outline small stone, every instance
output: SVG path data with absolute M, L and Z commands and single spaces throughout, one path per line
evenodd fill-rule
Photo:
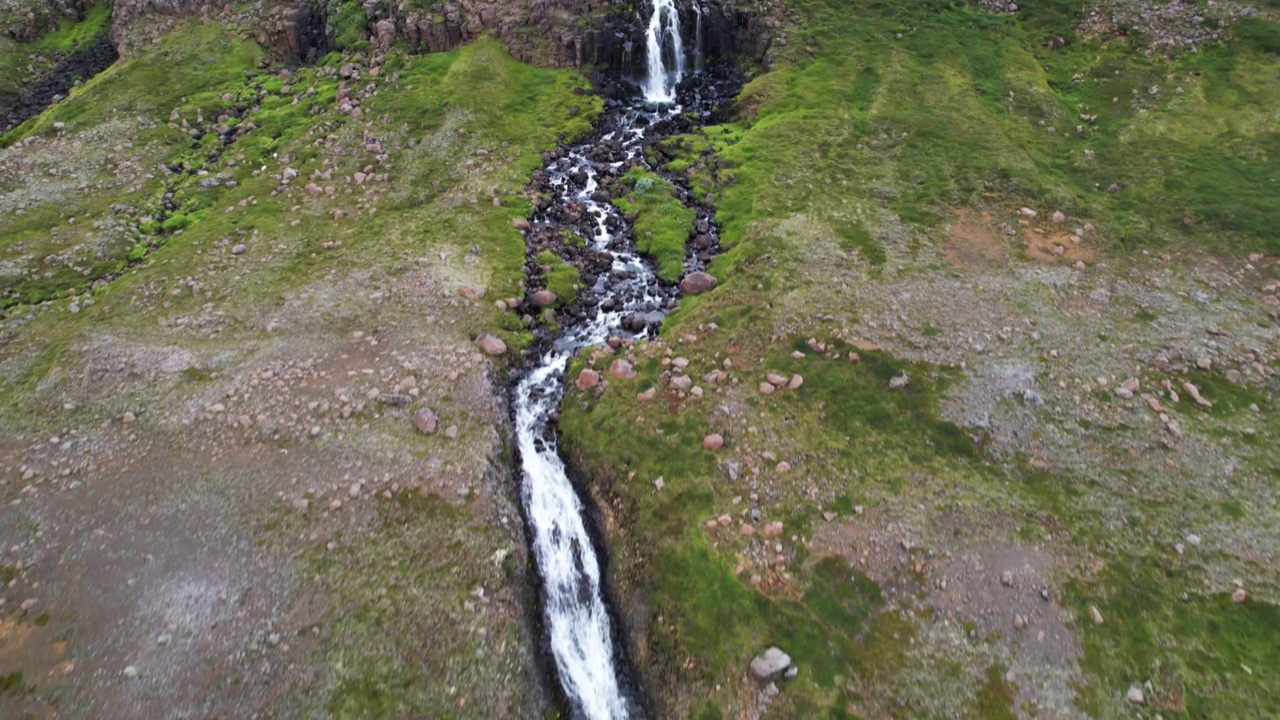
M 739 534 L 744 537 L 751 537 L 755 535 L 755 529 L 753 525 L 749 524 L 743 524 L 739 530 Z
M 1007 587 L 1012 587 L 1014 579 L 1013 572 L 1007 570 L 1002 572 L 1001 577 L 1001 584 Z
M 906 387 L 909 383 L 909 377 L 905 371 L 891 378 L 889 382 L 889 388 L 895 390 Z
M 486 333 L 479 336 L 476 340 L 476 345 L 486 354 L 492 356 L 499 356 L 505 354 L 507 349 L 505 343 L 499 338 L 490 334 Z
M 1193 533 L 1186 536 L 1186 540 L 1188 544 L 1194 547 L 1198 547 L 1202 542 L 1200 537 L 1196 534 Z
M 445 429 L 444 433 L 445 437 L 451 440 L 458 438 L 459 430 L 456 425 L 451 425 Z
M 770 395 L 777 389 L 772 383 L 766 382 L 762 382 L 759 386 L 759 393 L 766 395 Z
M 1212 368 L 1212 359 L 1208 357 L 1201 357 L 1196 361 L 1196 365 L 1198 369 L 1205 371 L 1210 371 Z
M 232 247 L 231 253 L 234 255 L 239 255 L 244 254 L 247 250 L 247 246 L 244 244 L 238 244 Z
M 793 374 L 788 384 L 788 388 L 792 390 L 798 389 L 802 386 L 804 381 L 802 376 L 798 374 Z
M 483 297 L 486 292 L 485 288 L 478 286 L 465 286 L 459 289 L 459 294 L 463 297 L 469 299 L 479 299 Z
M 1104 625 L 1104 619 L 1099 609 L 1094 605 L 1090 605 L 1088 610 L 1091 621 L 1096 625 Z
M 122 415 L 121 419 L 123 423 L 131 423 L 135 422 L 136 418 L 135 414 L 132 412 L 126 412 Z
M 1141 687 L 1135 685 L 1130 687 L 1127 693 L 1127 699 L 1129 703 L 1140 705 L 1145 704 L 1145 696 Z
M 165 633 L 158 636 L 156 640 L 158 646 L 167 646 L 171 641 L 171 634 Z
M 714 451 L 722 448 L 724 443 L 723 437 L 719 434 L 713 434 L 715 433 L 705 436 L 703 442 L 703 447 L 708 450 Z
M 412 422 L 415 428 L 420 432 L 427 435 L 431 435 L 436 433 L 438 428 L 438 417 L 430 408 L 422 407 L 416 410 L 412 417 Z
M 1247 597 L 1247 592 L 1242 588 L 1237 588 L 1232 594 L 1231 598 L 1234 603 L 1239 604 L 1243 603 Z
M 127 679 L 134 679 L 138 677 L 140 673 L 137 667 L 132 665 L 124 667 L 123 674 Z

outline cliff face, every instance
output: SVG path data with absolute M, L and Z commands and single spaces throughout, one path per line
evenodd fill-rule
M 625 71 L 629 65 L 644 62 L 643 16 L 647 8 L 627 0 L 449 0 L 429 10 L 414 0 L 396 0 L 392 2 L 327 0 L 317 3 L 290 0 L 243 5 L 213 5 L 195 0 L 117 0 L 112 11 L 112 39 L 123 52 L 149 44 L 175 18 L 200 15 L 252 29 L 259 43 L 305 60 L 329 50 L 368 43 L 374 50 L 384 50 L 401 41 L 417 52 L 446 52 L 486 34 L 502 40 L 519 60 L 540 65 L 566 67 L 602 66 Z M 752 0 L 704 0 L 703 54 L 709 57 L 744 55 L 765 63 L 779 23 Z M 692 49 L 694 37 L 686 42 Z

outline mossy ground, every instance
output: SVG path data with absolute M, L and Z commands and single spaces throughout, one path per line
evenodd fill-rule
M 708 268 L 721 282 L 715 292 L 685 299 L 664 324 L 662 343 L 633 351 L 638 377 L 592 397 L 570 393 L 562 421 L 566 445 L 612 500 L 621 530 L 613 539 L 619 582 L 645 601 L 630 609 L 664 713 L 730 717 L 756 705 L 754 686 L 742 680 L 748 660 L 767 645 L 792 643 L 802 672 L 770 707 L 778 716 L 1029 717 L 1041 711 L 1128 717 L 1125 689 L 1151 679 L 1150 708 L 1168 717 L 1260 717 L 1280 711 L 1257 667 L 1278 667 L 1265 632 L 1278 578 L 1265 567 L 1275 547 L 1226 550 L 1230 542 L 1255 543 L 1276 498 L 1264 479 L 1275 470 L 1275 382 L 1265 373 L 1229 380 L 1223 369 L 1195 370 L 1195 352 L 1175 335 L 1225 316 L 1168 300 L 1194 283 L 1224 293 L 1228 282 L 1197 267 L 1236 267 L 1279 250 L 1270 231 L 1280 199 L 1276 178 L 1276 23 L 1258 18 L 1233 25 L 1223 43 L 1148 58 L 1142 36 L 1089 38 L 1076 34 L 1077 4 L 1044 2 L 1010 15 L 992 15 L 958 2 L 863 3 L 795 0 L 795 27 L 777 65 L 746 85 L 734 121 L 663 143 L 660 160 L 713 200 L 727 251 Z M 1057 557 L 1055 592 L 1082 648 L 1055 659 L 1075 679 L 1032 688 L 1018 640 L 1004 638 L 1016 606 L 992 637 L 942 644 L 948 616 L 912 615 L 902 607 L 939 593 L 933 560 L 972 540 L 1047 549 Z M 898 588 L 888 606 L 868 602 L 831 616 L 821 594 L 827 560 L 810 554 L 812 536 L 905 527 L 930 538 L 926 551 L 875 578 Z M 1183 365 L 1165 375 L 1176 389 L 1189 380 L 1215 399 L 1212 409 L 1177 403 L 1183 442 L 1139 415 L 1147 402 L 1114 396 L 1114 385 L 1152 358 L 1174 353 Z M 1090 222 L 1086 240 L 1098 278 L 1068 279 L 1059 268 L 1032 265 L 1024 246 L 1054 209 L 1069 217 L 1060 238 Z M 946 260 L 958 209 L 1009 219 L 1013 236 L 989 235 L 1013 269 L 975 272 Z M 1045 418 L 1005 427 L 957 422 L 991 402 L 1000 418 L 1035 417 L 1032 403 L 1000 384 L 1025 361 L 1039 387 L 1063 387 Z M 1275 275 L 1268 259 L 1241 277 L 1245 313 L 1231 330 L 1275 357 L 1274 320 L 1251 294 Z M 1214 555 L 1169 560 L 1173 542 L 1202 527 L 1224 536 Z M 1094 321 L 1071 305 L 1091 292 L 1100 307 L 1107 288 L 1118 298 L 1160 301 L 1137 311 L 1105 307 Z M 798 390 L 756 391 L 770 371 L 804 376 Z M 1239 606 L 1228 601 L 1233 573 L 1264 597 Z M 855 572 L 845 598 L 873 597 L 871 581 Z M 1220 494 L 1220 465 L 1231 466 L 1238 504 Z M 1142 390 L 1173 404 L 1144 364 Z M 702 394 L 691 395 L 668 385 L 675 374 L 688 374 Z M 829 629 L 816 644 L 787 618 Z M 725 437 L 724 451 L 704 451 L 701 438 L 712 431 Z M 759 531 L 773 520 L 783 521 L 781 538 L 760 540 Z M 1042 220 L 1018 223 L 1018 207 L 1036 207 Z M 1087 605 L 1098 604 L 1108 622 L 1089 624 Z M 888 380 L 905 370 L 911 383 L 891 392 Z M 878 510 L 875 520 L 859 520 L 854 507 Z M 931 652 L 953 655 L 955 664 L 928 661 Z M 1060 353 L 1091 364 L 1054 364 Z
M 492 297 L 519 296 L 526 246 L 511 221 L 530 213 L 522 191 L 546 148 L 586 133 L 601 105 L 577 73 L 524 66 L 488 38 L 449 54 L 410 58 L 393 52 L 375 72 L 361 55 L 333 55 L 310 67 L 261 67 L 265 49 L 215 24 L 191 23 L 93 79 L 6 138 L 4 162 L 35 162 L 47 178 L 80 172 L 75 183 L 6 181 L 0 238 L 7 308 L 0 322 L 0 418 L 5 468 L 34 467 L 35 478 L 4 474 L 5 513 L 5 541 L 11 545 L 70 481 L 53 483 L 48 459 L 18 439 L 99 428 L 115 456 L 73 476 L 146 514 L 178 503 L 177 488 L 138 470 L 156 465 L 209 468 L 212 479 L 187 486 L 182 495 L 228 490 L 186 528 L 194 547 L 168 543 L 145 551 L 199 578 L 233 561 L 246 579 L 267 567 L 281 579 L 260 592 L 281 638 L 247 648 L 225 622 L 209 638 L 230 656 L 275 651 L 281 682 L 242 684 L 231 667 L 145 657 L 129 659 L 102 628 L 127 624 L 139 647 L 155 647 L 153 618 L 134 622 L 127 608 L 147 608 L 168 576 L 128 583 L 86 547 L 83 574 L 140 596 L 119 602 L 121 616 L 101 627 L 76 618 L 98 617 L 92 594 L 75 594 L 42 632 L 74 634 L 78 667 L 101 667 L 102 683 L 38 679 L 31 702 L 58 697 L 63 708 L 98 706 L 109 696 L 138 712 L 175 698 L 172 688 L 228 683 L 212 702 L 227 716 L 299 712 L 356 718 L 408 712 L 513 718 L 542 705 L 522 603 L 527 581 L 517 515 L 502 472 L 497 391 L 470 341 L 482 331 L 499 332 L 516 349 L 523 339 L 521 326 L 483 301 L 462 299 L 458 288 L 478 284 Z M 403 406 L 364 399 L 371 388 L 408 397 L 440 414 L 441 430 L 434 438 L 416 433 Z M 27 566 L 4 591 L 15 608 L 43 572 Z M 264 377 L 284 378 L 305 363 L 314 379 L 263 395 Z M 113 682 L 129 661 L 142 667 L 142 681 L 133 688 Z M 336 96 L 345 84 L 364 116 L 342 111 Z M 358 500 L 347 495 L 352 472 L 371 485 Z M 253 527 L 250 550 L 223 534 Z M 230 425 L 205 414 L 213 403 L 229 408 Z M 192 679 L 149 690 L 171 671 Z M 347 63 L 366 73 L 359 82 L 338 76 Z M 251 468 L 235 463 L 241 452 L 267 459 Z M 174 458 L 177 447 L 199 452 L 199 462 Z M 263 607 L 249 602 L 244 616 L 265 620 Z M 237 128 L 233 141 L 220 148 L 219 131 Z
M 629 171 L 620 181 L 629 191 L 612 201 L 627 216 L 634 217 L 633 230 L 638 251 L 654 259 L 658 266 L 658 276 L 664 281 L 674 283 L 683 275 L 685 248 L 693 231 L 694 211 L 684 206 L 671 182 L 641 167 L 636 167 Z

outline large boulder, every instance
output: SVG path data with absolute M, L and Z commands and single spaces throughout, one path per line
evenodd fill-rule
M 681 283 L 681 288 L 684 293 L 690 295 L 696 295 L 711 291 L 718 285 L 718 280 L 709 274 L 701 271 L 697 271 L 687 275 Z

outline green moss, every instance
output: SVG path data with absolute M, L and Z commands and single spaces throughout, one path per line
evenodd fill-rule
M 679 198 L 675 187 L 667 180 L 643 168 L 635 167 L 621 180 L 631 190 L 624 195 L 613 199 L 613 203 L 624 213 L 635 218 L 633 226 L 637 250 L 655 260 L 658 264 L 660 278 L 668 282 L 676 282 L 682 276 L 686 244 L 691 235 L 696 214 L 694 210 L 684 207 Z
M 1083 694 L 1097 708 L 1105 698 L 1121 694 L 1132 684 L 1152 683 L 1147 702 L 1168 717 L 1273 717 L 1280 713 L 1280 687 L 1269 676 L 1269 669 L 1280 666 L 1280 646 L 1274 642 L 1274 629 L 1280 621 L 1280 607 L 1250 599 L 1241 604 L 1233 603 L 1227 591 L 1202 596 L 1199 580 L 1147 558 L 1129 557 L 1110 566 L 1099 578 L 1072 587 L 1084 642 L 1084 666 L 1097 680 Z M 1106 621 L 1101 627 L 1087 621 L 1087 605 L 1096 603 Z
M 985 681 L 978 691 L 976 698 L 975 717 L 985 720 L 1017 720 L 1017 716 L 1013 711 L 1015 695 L 1013 689 L 1005 679 L 1001 667 L 993 664 L 987 668 Z
M 550 268 L 545 277 L 545 288 L 557 296 L 557 307 L 572 303 L 577 297 L 579 288 L 580 274 L 576 267 L 566 262 L 548 250 L 544 250 L 535 258 L 538 264 Z

